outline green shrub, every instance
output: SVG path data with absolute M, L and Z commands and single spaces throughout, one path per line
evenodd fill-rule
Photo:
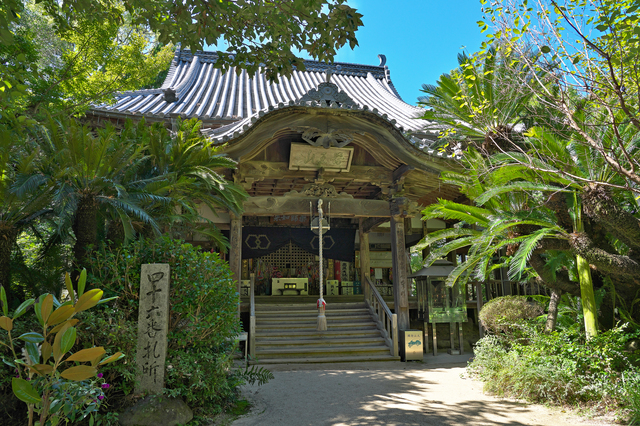
M 140 279 L 140 268 L 143 263 L 168 263 L 171 269 L 170 284 L 170 311 L 165 383 L 168 394 L 181 397 L 198 413 L 208 413 L 219 412 L 234 400 L 239 379 L 230 372 L 234 343 L 233 338 L 240 331 L 240 324 L 236 315 L 239 298 L 228 265 L 215 253 L 203 252 L 189 244 L 163 237 L 155 240 L 142 240 L 117 248 L 104 248 L 94 253 L 91 260 L 89 281 L 97 283 L 105 290 L 105 296 L 120 296 L 114 307 L 110 307 L 92 317 L 87 316 L 85 323 L 95 338 L 120 348 L 130 355 L 128 360 L 135 360 Z M 130 402 L 124 397 L 131 393 L 135 384 L 135 363 L 131 361 L 111 370 L 116 377 L 107 377 L 109 381 L 118 383 L 113 392 L 120 398 L 118 404 L 124 406 Z
M 484 381 L 486 390 L 497 395 L 519 398 L 534 402 L 581 406 L 587 405 L 601 409 L 617 409 L 624 406 L 638 422 L 640 410 L 640 370 L 636 366 L 639 354 L 625 351 L 627 341 L 639 335 L 637 331 L 629 332 L 621 327 L 601 333 L 593 339 L 586 340 L 584 333 L 568 332 L 555 332 L 548 335 L 529 329 L 527 337 L 513 344 L 495 335 L 488 335 L 478 342 L 474 351 L 475 357 L 467 369 L 470 374 Z
M 640 425 L 640 374 L 635 374 L 632 373 L 628 374 L 624 374 L 622 384 L 624 392 L 626 396 L 626 405 L 629 411 L 628 421 L 630 425 Z
M 522 329 L 528 321 L 536 318 L 544 312 L 543 308 L 538 302 L 530 300 L 523 296 L 503 296 L 491 300 L 484 305 L 479 314 L 479 318 L 482 325 L 489 332 L 495 334 L 503 334 L 511 338 L 516 338 L 521 337 L 525 333 Z

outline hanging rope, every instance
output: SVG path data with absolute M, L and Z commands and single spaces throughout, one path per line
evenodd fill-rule
M 323 212 L 322 208 L 323 200 L 319 198 L 318 203 L 318 208 L 319 220 L 318 224 L 319 236 L 319 266 L 320 264 L 319 273 L 319 299 L 317 302 L 318 316 L 317 331 L 323 331 L 327 330 L 327 322 L 325 312 L 326 303 L 323 298 L 323 278 L 324 274 L 323 257 Z

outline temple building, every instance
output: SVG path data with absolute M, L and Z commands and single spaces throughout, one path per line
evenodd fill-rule
M 383 55 L 377 65 L 305 61 L 305 71 L 298 71 L 271 84 L 260 71 L 253 77 L 233 69 L 224 71 L 214 68 L 216 53 L 177 51 L 162 88 L 119 93 L 114 104 L 96 105 L 89 113 L 97 121 L 144 117 L 147 122 L 162 122 L 172 128 L 178 119 L 196 117 L 203 122 L 202 132 L 238 163 L 236 169 L 225 171 L 227 178 L 243 186 L 249 195 L 241 218 L 224 211 L 211 212 L 205 207 L 201 213 L 229 235 L 231 247 L 227 255 L 242 298 L 242 319 L 249 336 L 251 354 L 264 362 L 287 362 L 371 359 L 398 359 L 400 333 L 411 328 L 410 311 L 416 309 L 415 290 L 412 286 L 409 250 L 430 230 L 445 228 L 444 221 L 422 221 L 420 211 L 440 198 L 457 199 L 461 194 L 439 180 L 440 172 L 457 167 L 450 157 L 430 148 L 437 136 L 420 117 L 424 111 L 403 101 L 394 87 Z M 328 331 L 315 331 L 320 272 L 324 274 L 323 287 Z M 318 202 L 322 198 L 327 233 L 312 232 L 313 223 L 318 227 Z M 196 234 L 186 238 L 208 249 L 206 239 Z M 320 260 L 318 239 L 322 237 L 323 255 Z

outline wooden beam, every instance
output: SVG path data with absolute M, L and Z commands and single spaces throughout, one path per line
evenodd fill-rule
M 244 214 L 253 216 L 294 215 L 309 215 L 309 202 L 317 203 L 318 197 L 288 197 L 266 196 L 258 196 L 256 197 L 249 197 L 244 203 Z M 325 201 L 326 208 L 328 214 L 329 210 L 328 203 L 331 203 L 330 210 L 331 216 L 336 217 L 383 217 L 387 219 L 390 215 L 389 202 L 382 200 L 356 199 L 339 197 L 335 198 L 326 198 L 322 197 Z
M 367 233 L 372 231 L 372 229 L 380 225 L 381 224 L 389 221 L 389 217 L 370 217 L 368 218 L 363 220 L 360 226 L 362 231 Z
M 313 171 L 307 171 L 289 170 L 288 163 L 284 162 L 254 161 L 247 161 L 239 163 L 235 174 L 235 181 L 242 184 L 248 190 L 253 183 L 267 179 L 302 179 L 311 182 L 317 179 L 317 172 Z M 361 166 L 353 165 L 349 172 L 324 172 L 322 175 L 322 180 L 327 182 L 342 181 L 351 181 L 361 183 L 370 183 L 377 186 L 387 186 L 392 184 L 393 176 L 393 172 L 386 168 L 381 166 Z
M 400 180 L 404 178 L 410 171 L 414 169 L 414 167 L 405 164 L 400 166 L 395 170 L 394 170 L 392 174 L 393 182 L 396 183 Z

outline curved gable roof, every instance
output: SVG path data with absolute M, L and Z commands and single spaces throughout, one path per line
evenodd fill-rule
M 315 61 L 305 61 L 306 71 L 295 70 L 289 78 L 280 77 L 277 83 L 269 83 L 260 69 L 252 79 L 243 69 L 238 75 L 234 67 L 225 71 L 213 68 L 218 55 L 213 52 L 197 52 L 193 54 L 187 50 L 178 50 L 165 80 L 161 88 L 118 93 L 114 105 L 103 104 L 93 107 L 94 112 L 129 114 L 160 118 L 178 116 L 189 118 L 196 117 L 206 122 L 227 123 L 246 120 L 257 116 L 261 111 L 265 112 L 286 104 L 299 103 L 301 98 L 326 80 L 326 71 L 330 69 L 332 73 L 331 81 L 349 96 L 360 109 L 376 110 L 394 120 L 402 130 L 420 132 L 428 122 L 416 118 L 423 114 L 423 109 L 404 103 L 390 80 L 388 67 L 342 63 L 326 64 Z

